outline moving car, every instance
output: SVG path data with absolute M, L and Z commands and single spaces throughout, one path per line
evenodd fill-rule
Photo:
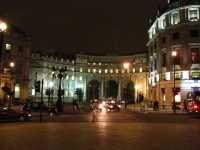
M 4 108 L 0 108 L 0 121 L 28 121 L 30 120 L 32 115 L 30 114 L 32 113 L 26 112 L 18 112 L 10 108 L 6 107 Z
M 192 101 L 188 103 L 188 111 L 191 112 L 200 112 L 200 101 Z

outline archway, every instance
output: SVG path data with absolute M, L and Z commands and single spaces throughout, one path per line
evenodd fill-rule
M 92 100 L 100 98 L 99 97 L 100 85 L 99 81 L 95 80 L 90 81 L 87 85 L 87 102 L 90 102 Z
M 124 89 L 124 90 L 123 94 L 124 92 L 123 96 L 125 100 L 126 100 L 128 104 L 132 104 L 135 103 L 135 90 L 134 86 L 135 86 L 134 82 L 130 81 L 126 86 Z
M 109 80 L 107 83 L 107 90 L 106 88 L 107 92 L 107 97 L 109 98 L 110 97 L 117 98 L 118 94 L 118 83 L 117 82 L 113 80 Z

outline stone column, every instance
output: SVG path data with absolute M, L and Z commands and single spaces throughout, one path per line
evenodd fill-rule
M 117 99 L 120 100 L 121 100 L 121 80 L 119 80 L 118 85 L 118 94 Z

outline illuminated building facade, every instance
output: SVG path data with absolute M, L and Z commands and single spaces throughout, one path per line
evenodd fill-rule
M 1 41 L 1 47 L 2 45 L 0 60 L 0 92 L 0 105 L 6 105 L 10 104 L 15 100 L 23 102 L 24 101 L 28 98 L 29 73 L 29 65 L 31 53 L 31 47 L 30 36 L 26 33 L 17 27 L 9 24 L 7 29 L 5 33 L 1 33 L 3 34 Z
M 175 102 L 179 103 L 184 101 L 193 99 L 194 97 L 197 98 L 200 96 L 200 0 L 168 0 L 167 5 L 164 9 L 158 11 L 158 15 L 152 24 L 148 32 L 149 34 L 148 51 L 149 49 L 149 91 L 151 100 L 159 100 L 162 105 L 166 104 L 171 105 L 175 97 Z
M 32 58 L 30 76 L 29 93 L 30 97 L 34 100 L 40 100 L 41 90 L 40 93 L 36 93 L 35 85 L 36 77 L 38 81 L 44 80 L 44 86 L 43 90 L 44 96 L 44 101 L 52 100 L 55 102 L 57 99 L 59 82 L 58 75 L 59 70 L 63 69 L 63 76 L 61 84 L 62 91 L 63 97 L 64 102 L 70 102 L 78 96 L 74 93 L 77 89 L 81 90 L 83 94 L 83 102 L 89 102 L 93 99 L 97 98 L 98 99 L 105 100 L 110 97 L 115 98 L 119 100 L 126 100 L 130 103 L 132 103 L 143 100 L 147 98 L 147 73 L 147 54 L 145 53 L 138 54 L 127 56 L 98 56 L 79 54 L 76 55 L 71 58 L 68 57 L 64 58 L 64 56 L 60 57 L 43 55 L 37 53 L 32 54 Z M 124 63 L 129 63 L 128 67 L 124 68 Z M 51 91 L 49 96 L 48 90 Z

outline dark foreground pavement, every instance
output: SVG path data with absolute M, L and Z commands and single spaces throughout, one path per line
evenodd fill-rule
M 147 115 L 143 114 L 121 113 L 111 113 L 109 114 L 98 114 L 97 122 L 91 122 L 92 116 L 91 114 L 73 115 L 63 115 L 56 118 L 47 119 L 42 123 L 38 123 L 37 121 L 28 123 L 0 123 L 0 150 L 180 150 L 199 150 L 200 144 L 199 145 L 200 133 L 200 118 L 186 115 L 169 115 L 151 114 Z

